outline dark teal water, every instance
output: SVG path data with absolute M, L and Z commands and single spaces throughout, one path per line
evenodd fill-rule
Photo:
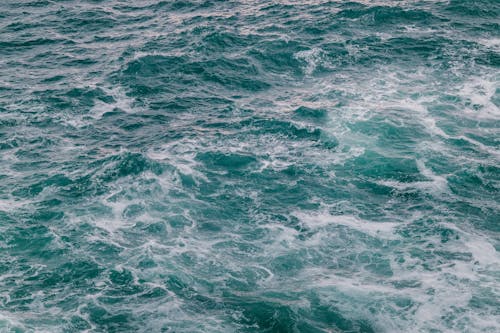
M 0 4 L 0 332 L 496 332 L 500 331 L 500 4 L 497 0 L 463 1 L 208 1 L 62 1 L 3 0 Z

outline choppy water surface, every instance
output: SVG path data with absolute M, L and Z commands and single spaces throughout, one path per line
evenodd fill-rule
M 195 1 L 45 1 L 3 0 L 0 4 L 0 332 L 498 332 L 500 328 L 500 166 L 500 4 L 497 0 L 463 1 Z

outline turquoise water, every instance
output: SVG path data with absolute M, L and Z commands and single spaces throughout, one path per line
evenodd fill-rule
M 465 1 L 242 1 L 143 1 L 3 0 L 0 4 L 0 332 L 496 332 L 500 331 L 500 5 L 497 0 Z

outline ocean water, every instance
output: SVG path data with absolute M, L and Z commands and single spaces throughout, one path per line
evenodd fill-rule
M 1 0 L 0 5 L 0 332 L 500 332 L 500 4 L 498 0 L 305 1 L 115 0 Z

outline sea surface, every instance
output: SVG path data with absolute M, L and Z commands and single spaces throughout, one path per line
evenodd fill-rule
M 174 1 L 142 0 L 1 0 L 0 5 L 0 332 L 274 332 L 278 333 L 393 332 L 500 332 L 500 0 L 393 0 L 321 1 L 192 0 Z

